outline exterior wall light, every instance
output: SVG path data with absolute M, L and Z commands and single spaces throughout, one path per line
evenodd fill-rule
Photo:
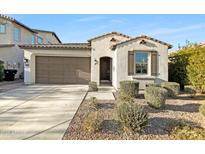
M 24 62 L 25 66 L 29 66 L 29 60 L 25 58 L 24 57 Z
M 95 59 L 94 62 L 95 66 L 96 65 L 98 64 L 98 60 Z

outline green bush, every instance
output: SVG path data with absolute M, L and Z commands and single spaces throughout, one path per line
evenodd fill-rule
M 181 140 L 205 140 L 205 130 L 201 128 L 194 128 L 186 126 L 182 128 L 178 128 L 173 131 L 172 132 L 170 135 L 170 136 L 172 139 Z
M 204 90 L 205 91 L 205 58 L 205 46 L 197 45 L 196 45 L 191 48 L 186 52 L 189 52 L 189 65 L 185 68 L 187 68 L 187 75 L 189 80 L 191 84 L 192 85 L 193 85 L 199 89 L 201 94 Z
M 2 62 L 0 60 L 0 81 L 2 81 L 4 77 L 4 66 Z
M 97 98 L 95 97 L 91 97 L 89 101 L 89 110 L 94 111 L 96 111 L 98 108 Z
M 149 106 L 153 107 L 154 108 L 158 108 L 156 109 L 164 107 L 167 95 L 167 90 L 161 87 L 157 87 L 149 86 L 151 87 L 146 87 L 144 97 L 145 95 L 145 99 Z
M 166 89 L 167 89 L 168 93 L 168 96 L 171 97 L 175 97 L 179 94 L 180 86 L 178 83 L 174 82 L 164 82 L 161 84 L 161 88 L 162 87 Z
M 92 91 L 97 91 L 98 90 L 97 83 L 92 81 L 93 82 L 89 82 L 89 89 L 90 93 Z
M 103 121 L 103 117 L 101 115 L 98 111 L 93 111 L 89 112 L 85 118 L 83 125 L 83 129 L 89 133 L 93 133 L 99 131 L 101 129 L 101 125 Z
M 126 80 L 125 81 L 121 81 L 120 84 L 120 95 L 123 97 L 137 97 L 139 92 L 139 82 Z
M 121 102 L 119 103 L 124 102 L 128 102 L 133 100 L 135 98 L 131 96 L 124 93 L 121 93 L 120 91 L 118 98 L 117 99 L 117 103 Z
M 148 115 L 144 110 L 142 106 L 133 103 L 135 102 L 131 101 L 129 102 L 127 102 L 119 103 L 117 107 L 117 111 L 118 117 L 125 131 L 134 132 L 139 132 L 143 131 L 143 130 L 146 126 L 148 122 Z
M 154 83 L 149 83 L 151 84 L 147 84 L 146 87 L 152 87 L 150 86 L 155 87 L 160 87 L 160 84 Z
M 196 91 L 195 87 L 191 86 L 185 86 L 184 89 L 185 93 L 189 94 L 192 98 L 193 97 L 196 95 Z
M 199 107 L 199 111 L 205 118 L 205 101 L 202 101 L 203 104 Z

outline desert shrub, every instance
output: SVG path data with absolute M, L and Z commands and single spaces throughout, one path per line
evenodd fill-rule
M 95 97 L 91 97 L 89 101 L 89 110 L 94 111 L 96 111 L 98 107 L 97 98 Z
M 196 95 L 196 91 L 195 87 L 191 86 L 185 86 L 184 89 L 184 91 L 190 95 L 192 97 L 194 97 Z
M 125 131 L 134 132 L 139 132 L 143 131 L 143 130 L 146 126 L 148 122 L 148 115 L 144 110 L 142 106 L 133 103 L 135 102 L 131 101 L 129 102 L 125 102 L 118 104 L 117 109 L 117 111 L 118 117 Z
M 177 120 L 179 121 L 174 121 L 169 124 L 169 132 L 170 132 L 169 134 L 171 138 L 171 139 L 184 140 L 198 140 L 205 139 L 205 130 L 197 125 L 198 124 L 182 120 Z
M 4 67 L 3 62 L 0 61 L 0 81 L 2 81 L 4 77 Z
M 139 82 L 126 80 L 125 81 L 121 81 L 120 84 L 120 95 L 124 97 L 137 97 L 139 92 Z
M 201 102 L 204 103 L 199 107 L 199 111 L 205 118 L 205 101 Z
M 176 97 L 179 93 L 180 87 L 178 83 L 174 82 L 164 82 L 160 85 L 164 88 L 167 89 L 168 92 L 168 96 L 171 97 Z
M 146 87 L 144 97 L 145 95 L 145 99 L 149 106 L 150 106 L 154 108 L 162 108 L 165 104 L 166 99 L 167 95 L 167 90 L 161 87 L 157 87 L 151 86 L 150 87 Z
M 92 111 L 90 112 L 89 112 L 85 118 L 83 125 L 83 129 L 89 133 L 93 133 L 99 131 L 101 128 L 101 124 L 103 120 L 103 118 L 101 114 L 100 115 L 99 111 Z
M 127 102 L 131 101 L 135 98 L 131 96 L 124 93 L 122 93 L 120 92 L 117 99 L 117 103 L 126 102 Z
M 160 87 L 160 84 L 154 83 L 149 83 L 151 84 L 147 84 L 146 87 Z
M 171 132 L 174 130 L 179 129 L 183 129 L 185 127 L 190 127 L 191 128 L 198 127 L 195 123 L 189 122 L 182 119 L 177 120 L 175 122 L 175 120 L 170 122 L 168 125 L 168 131 Z
M 205 130 L 201 128 L 194 128 L 186 126 L 182 128 L 178 128 L 173 131 L 172 132 L 170 135 L 170 136 L 172 139 L 181 140 L 205 140 Z
M 92 81 L 93 82 L 89 82 L 89 91 L 97 91 L 98 90 L 97 83 Z

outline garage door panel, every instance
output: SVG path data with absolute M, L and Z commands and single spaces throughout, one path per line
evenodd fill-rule
M 44 84 L 50 83 L 48 81 L 48 77 L 38 77 L 36 82 L 39 83 L 46 83 Z
M 64 83 L 67 84 L 74 84 L 78 83 L 77 79 L 75 78 L 64 78 Z
M 51 77 L 53 78 L 49 78 L 48 82 L 50 83 L 59 84 L 63 83 L 63 77 Z
M 53 64 L 58 65 L 59 64 L 63 64 L 63 58 L 59 57 L 50 57 L 48 58 L 49 60 L 49 64 Z
M 49 61 L 49 58 L 45 58 L 40 56 L 38 56 L 36 57 L 36 61 L 38 61 L 37 65 L 39 63 L 46 63 L 46 65 Z
M 65 79 L 66 78 L 75 78 L 77 76 L 76 72 L 64 72 Z
M 49 57 L 46 56 L 42 57 L 36 57 L 36 82 L 40 83 L 67 84 L 87 84 L 90 80 L 90 58 L 80 57 Z

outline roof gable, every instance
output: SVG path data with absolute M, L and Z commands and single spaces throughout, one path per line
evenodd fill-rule
M 172 45 L 165 42 L 159 40 L 145 35 L 143 35 L 133 38 L 130 39 L 116 44 L 115 45 L 114 44 L 112 48 L 114 49 L 119 45 L 129 42 L 136 40 L 142 39 L 146 39 L 151 40 L 158 43 L 168 46 L 169 49 L 173 47 Z
M 116 35 L 124 37 L 128 39 L 131 39 L 131 37 L 127 35 L 117 32 L 112 32 L 108 33 L 95 37 L 88 40 L 88 42 L 90 42 L 97 39 L 109 36 L 110 35 Z

